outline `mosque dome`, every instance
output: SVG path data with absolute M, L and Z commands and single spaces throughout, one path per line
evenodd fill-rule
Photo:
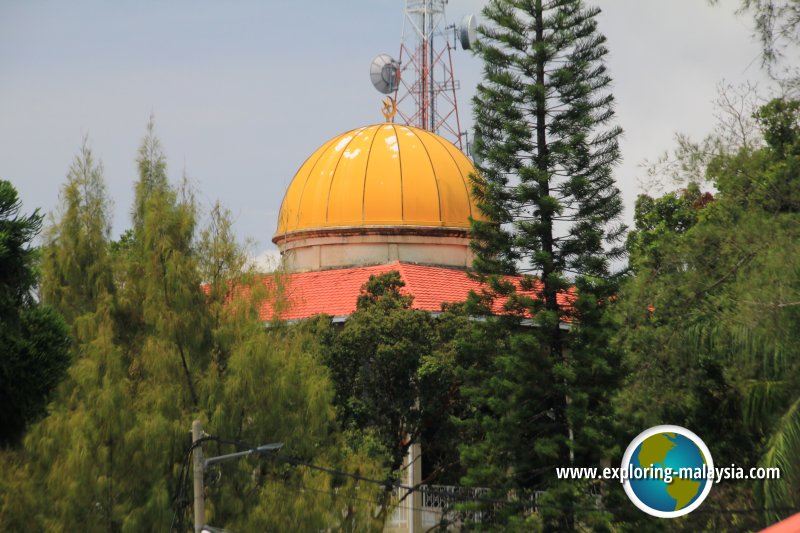
M 280 209 L 277 227 L 273 240 L 284 253 L 290 252 L 294 270 L 315 270 L 361 264 L 378 264 L 385 261 L 398 260 L 445 264 L 466 267 L 472 261 L 468 246 L 470 217 L 479 218 L 480 214 L 472 198 L 470 175 L 476 173 L 473 164 L 456 146 L 436 134 L 414 127 L 390 123 L 385 123 L 352 130 L 335 137 L 318 148 L 302 165 L 287 189 Z M 453 245 L 459 249 L 458 258 L 452 257 Z
M 291 232 L 325 228 L 371 226 L 407 226 L 469 228 L 469 217 L 477 215 L 477 210 L 471 200 L 469 174 L 476 172 L 471 162 L 457 147 L 436 134 L 414 127 L 386 123 L 352 130 L 333 138 L 314 152 L 299 169 L 288 188 L 280 210 L 276 238 Z

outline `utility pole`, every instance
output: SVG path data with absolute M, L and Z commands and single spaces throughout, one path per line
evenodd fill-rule
M 230 454 L 206 458 L 203 454 L 202 445 L 198 443 L 203 436 L 202 421 L 194 420 L 192 424 L 193 462 L 194 508 L 194 533 L 202 533 L 203 529 L 214 530 L 205 524 L 204 473 L 208 466 L 256 454 L 274 452 L 282 448 L 283 443 L 273 443 Z
M 205 523 L 205 515 L 204 478 L 204 461 L 202 447 L 198 442 L 202 437 L 203 433 L 202 428 L 202 422 L 199 420 L 194 420 L 192 424 L 193 458 L 193 474 L 194 496 L 194 529 L 195 533 L 200 533 Z
M 414 489 L 410 497 L 411 503 L 409 511 L 409 533 L 415 533 L 424 531 L 422 524 L 422 514 L 421 509 L 423 508 L 422 493 L 418 490 L 422 482 L 422 464 L 421 447 L 419 443 L 415 442 L 409 447 L 408 454 L 408 485 Z

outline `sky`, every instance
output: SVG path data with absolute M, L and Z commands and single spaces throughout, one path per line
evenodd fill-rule
M 10 180 L 18 188 L 25 210 L 54 211 L 71 162 L 87 134 L 95 155 L 102 160 L 109 194 L 114 200 L 112 238 L 129 228 L 137 152 L 151 112 L 167 156 L 169 177 L 177 181 L 185 171 L 197 190 L 199 203 L 206 211 L 218 199 L 233 212 L 238 238 L 254 240 L 253 255 L 275 253 L 271 241 L 284 191 L 302 162 L 327 139 L 352 128 L 382 122 L 381 95 L 369 83 L 369 62 L 381 52 L 398 57 L 403 21 L 404 0 L 292 1 L 230 1 L 182 0 L 92 1 L 0 0 L 0 179 Z M 600 0 L 599 30 L 608 38 L 607 66 L 613 79 L 618 123 L 626 132 L 620 146 L 624 159 L 615 172 L 630 222 L 642 172 L 640 164 L 670 148 L 676 131 L 700 138 L 711 131 L 715 90 L 722 81 L 734 84 L 752 81 L 767 85 L 749 18 L 735 15 L 738 0 L 723 0 L 714 8 L 704 0 Z M 469 128 L 472 123 L 471 97 L 480 78 L 481 60 L 459 49 L 453 56 L 461 123 Z M 458 22 L 465 14 L 480 13 L 484 0 L 449 0 L 447 22 Z

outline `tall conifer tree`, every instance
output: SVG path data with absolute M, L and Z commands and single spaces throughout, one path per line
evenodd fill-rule
M 68 311 L 73 334 L 71 366 L 48 407 L 47 417 L 29 427 L 22 449 L 0 452 L 0 526 L 15 531 L 165 531 L 172 526 L 183 532 L 191 509 L 191 491 L 184 476 L 189 423 L 196 417 L 205 420 L 208 432 L 250 443 L 284 442 L 284 452 L 299 459 L 379 478 L 380 456 L 375 460 L 369 442 L 350 444 L 336 423 L 332 402 L 333 390 L 311 331 L 276 327 L 266 331 L 257 311 L 264 295 L 261 280 L 248 279 L 244 249 L 234 240 L 228 212 L 217 204 L 211 213 L 211 227 L 195 242 L 196 207 L 189 194 L 167 182 L 165 159 L 150 124 L 140 152 L 133 229 L 109 244 L 102 173 L 85 145 L 74 162 L 63 190 L 63 208 L 51 227 L 44 268 L 49 300 Z M 207 519 L 216 525 L 250 531 L 318 530 L 336 523 L 346 530 L 362 529 L 374 521 L 367 503 L 374 494 L 355 481 L 255 458 L 224 465 L 207 479 Z M 16 262 L 0 261 L 7 271 L 18 272 L 29 284 L 8 290 L 28 299 L 34 272 L 16 263 L 33 264 L 35 253 L 14 248 Z M 27 218 L 13 216 L 10 226 L 33 236 L 42 218 L 37 214 Z M 0 183 L 0 210 L 19 207 L 11 184 Z M 234 451 L 235 446 L 206 444 L 207 455 Z M 233 287 L 246 288 L 249 297 L 231 301 Z M 47 339 L 41 334 L 24 336 L 43 348 Z M 49 387 L 48 375 L 25 373 Z M 69 338 L 63 325 L 60 336 L 66 356 Z M 207 295 L 201 290 L 201 279 L 211 284 Z M 15 232 L 8 232 L 22 246 Z
M 621 128 L 612 125 L 614 99 L 609 90 L 611 80 L 602 61 L 607 52 L 604 38 L 597 30 L 598 8 L 586 8 L 581 0 L 493 0 L 484 12 L 490 23 L 483 28 L 478 52 L 485 62 L 484 78 L 475 97 L 476 137 L 475 149 L 480 173 L 487 183 L 478 187 L 479 207 L 490 221 L 473 221 L 474 246 L 477 256 L 474 267 L 481 274 L 528 272 L 540 275 L 546 310 L 562 312 L 555 294 L 567 288 L 566 274 L 608 278 L 610 261 L 623 255 L 620 238 L 626 228 L 617 221 L 622 211 L 621 197 L 612 177 L 612 169 L 620 158 L 618 144 Z
M 129 258 L 123 302 L 127 309 L 130 334 L 139 336 L 133 343 L 139 347 L 138 360 L 141 370 L 164 376 L 173 372 L 169 383 L 183 383 L 183 400 L 175 398 L 179 404 L 194 409 L 199 405 L 195 381 L 208 359 L 209 343 L 207 326 L 209 317 L 202 291 L 194 240 L 196 226 L 197 210 L 194 199 L 186 180 L 177 188 L 169 184 L 166 172 L 166 158 L 155 132 L 154 120 L 151 116 L 137 159 L 139 178 L 135 186 L 132 238 L 123 252 Z
M 475 271 L 490 282 L 494 293 L 511 293 L 509 309 L 535 316 L 537 326 L 531 334 L 538 342 L 514 341 L 508 353 L 487 364 L 486 372 L 503 386 L 492 390 L 473 388 L 472 401 L 497 411 L 479 423 L 486 438 L 502 442 L 530 443 L 525 450 L 494 451 L 497 462 L 493 471 L 468 446 L 462 456 L 473 463 L 468 478 L 473 483 L 490 482 L 491 471 L 511 473 L 508 489 L 552 489 L 552 467 L 597 460 L 600 452 L 595 442 L 609 423 L 607 396 L 615 383 L 613 353 L 608 349 L 604 307 L 613 288 L 612 262 L 625 253 L 620 241 L 626 227 L 618 221 L 622 211 L 621 197 L 611 173 L 620 158 L 618 140 L 623 130 L 613 123 L 613 98 L 604 59 L 608 51 L 596 23 L 600 9 L 586 6 L 582 0 L 492 0 L 486 8 L 477 52 L 484 62 L 484 74 L 475 98 L 475 154 L 482 180 L 474 183 L 479 208 L 488 220 L 472 222 Z M 502 282 L 502 274 L 525 274 L 523 286 L 536 289 L 538 299 L 515 296 L 513 286 Z M 555 502 L 568 506 L 582 491 L 565 488 Z M 550 523 L 562 529 L 575 527 L 569 512 Z M 568 304 L 562 295 L 576 286 L 576 299 Z M 572 321 L 571 332 L 563 325 Z M 490 472 L 489 477 L 474 474 Z
M 67 329 L 62 318 L 52 309 L 37 302 L 33 296 L 37 281 L 37 268 L 38 250 L 30 244 L 41 229 L 42 217 L 37 210 L 28 215 L 22 214 L 22 205 L 16 190 L 9 181 L 0 180 L 0 446 L 16 443 L 30 422 L 43 414 L 52 391 L 63 377 L 69 361 Z
M 46 245 L 43 249 L 42 277 L 40 290 L 43 301 L 55 307 L 71 325 L 81 315 L 94 312 L 99 299 L 104 292 L 113 294 L 113 279 L 109 262 L 108 247 L 111 228 L 110 221 L 111 202 L 106 193 L 102 163 L 96 160 L 89 145 L 88 137 L 85 137 L 79 152 L 75 157 L 67 175 L 67 180 L 62 188 L 60 212 L 53 220 L 46 234 Z

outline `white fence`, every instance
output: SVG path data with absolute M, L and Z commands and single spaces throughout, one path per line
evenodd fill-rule
M 421 509 L 413 509 L 411 493 L 404 489 L 394 489 L 392 499 L 393 511 L 386 524 L 387 530 L 396 531 L 408 530 L 413 510 L 419 511 L 422 525 L 425 531 L 439 524 L 449 530 L 457 530 L 466 522 L 481 523 L 483 516 L 483 511 L 466 511 L 457 509 L 457 504 L 489 498 L 489 490 L 485 488 L 477 488 L 443 485 L 422 485 L 420 489 L 422 504 Z M 534 510 L 541 493 L 537 492 L 531 497 L 530 510 Z M 509 496 L 509 500 L 514 501 L 513 496 Z

